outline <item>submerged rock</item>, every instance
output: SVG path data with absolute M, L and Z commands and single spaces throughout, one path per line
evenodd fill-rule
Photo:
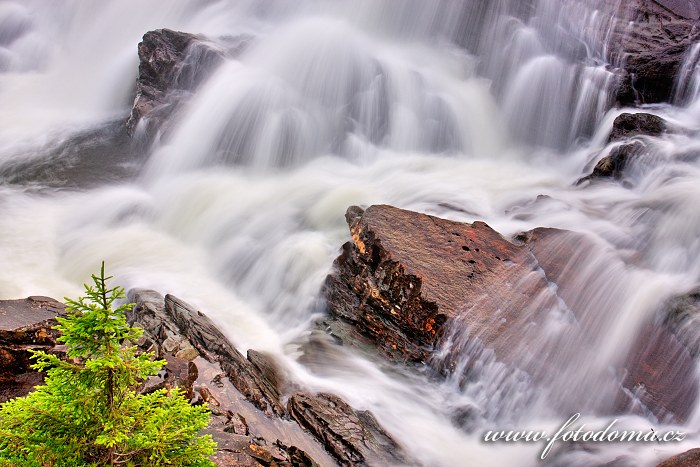
M 700 389 L 694 376 L 700 349 L 700 291 L 694 290 L 686 294 L 672 298 L 665 303 L 655 318 L 643 327 L 629 353 L 624 364 L 627 371 L 622 385 L 630 391 L 622 395 L 616 403 L 621 407 L 634 409 L 636 404 L 643 404 L 642 411 L 647 410 L 663 421 L 684 423 L 693 412 Z
M 664 325 L 668 327 L 688 351 L 693 358 L 700 358 L 700 289 L 696 289 L 685 294 L 671 299 L 666 305 L 664 312 Z
M 601 178 L 611 178 L 618 180 L 622 178 L 624 171 L 627 166 L 629 161 L 635 157 L 640 155 L 644 152 L 646 148 L 645 144 L 639 141 L 632 142 L 616 146 L 612 148 L 609 154 L 598 161 L 591 174 L 578 180 L 577 185 L 589 180 Z
M 614 121 L 607 143 L 620 142 L 624 143 L 612 147 L 609 153 L 598 161 L 591 174 L 578 180 L 577 185 L 587 181 L 599 178 L 612 178 L 616 180 L 621 179 L 629 162 L 645 153 L 646 149 L 645 141 L 636 137 L 644 136 L 659 137 L 668 131 L 668 123 L 662 118 L 652 114 L 641 113 L 621 113 Z
M 620 394 L 616 405 L 620 412 L 638 412 L 645 415 L 649 412 L 662 422 L 684 423 L 692 413 L 698 394 L 698 383 L 690 375 L 694 374 L 696 363 L 687 349 L 671 330 L 657 322 L 649 322 L 640 330 L 624 364 L 626 373 L 621 386 L 627 390 Z

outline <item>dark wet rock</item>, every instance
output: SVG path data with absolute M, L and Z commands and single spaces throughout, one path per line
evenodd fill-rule
M 204 401 L 208 403 L 213 415 L 206 433 L 211 434 L 218 445 L 218 452 L 214 459 L 217 465 L 288 465 L 333 466 L 338 465 L 318 441 L 305 432 L 296 422 L 268 416 L 244 400 L 242 396 L 223 373 L 218 363 L 211 363 L 201 358 L 196 361 L 201 371 L 195 386 L 198 400 Z M 268 459 L 275 459 L 276 464 L 266 463 Z
M 40 350 L 60 353 L 60 347 L 56 348 L 56 338 L 60 335 L 57 331 L 51 328 L 57 324 L 55 317 L 65 314 L 65 306 L 52 298 L 35 296 L 20 300 L 0 300 L 0 403 L 15 397 L 26 395 L 36 385 L 43 381 L 43 377 L 31 369 L 32 362 L 30 350 Z
M 223 60 L 225 54 L 223 50 L 209 41 L 204 36 L 164 29 L 146 32 L 138 46 L 139 66 L 139 74 L 136 85 L 136 97 L 127 124 L 128 134 L 133 134 L 139 122 L 148 121 L 146 133 L 154 132 L 171 114 L 180 101 L 198 86 Z
M 610 58 L 613 63 L 621 64 L 617 93 L 617 101 L 623 105 L 632 105 L 640 103 L 651 103 L 668 102 L 672 95 L 676 77 L 688 50 L 697 39 L 700 32 L 697 27 L 695 15 L 696 4 L 691 8 L 681 0 L 636 0 L 629 2 L 622 2 L 617 27 L 610 42 L 617 46 Z
M 244 358 L 209 319 L 190 305 L 170 295 L 163 296 L 155 291 L 132 288 L 128 294 L 128 300 L 137 304 L 128 315 L 128 320 L 145 329 L 146 341 L 153 341 L 168 363 L 158 379 L 160 387 L 179 386 L 189 391 L 195 403 L 206 402 L 212 412 L 212 419 L 205 432 L 212 435 L 219 447 L 213 459 L 220 466 L 318 465 L 329 466 L 336 464 L 317 441 L 308 436 L 296 423 L 284 420 L 287 414 L 285 409 L 279 402 L 279 389 L 284 383 L 282 375 L 272 357 L 262 352 L 248 351 L 249 359 Z M 196 348 L 199 356 L 190 362 L 174 355 L 189 347 Z
M 578 180 L 577 185 L 590 180 L 604 178 L 611 178 L 617 180 L 621 179 L 628 164 L 632 159 L 644 153 L 646 149 L 646 145 L 638 140 L 632 142 L 623 144 L 613 147 L 608 155 L 602 158 L 595 166 L 591 174 Z
M 312 395 L 304 393 L 296 393 L 288 400 L 288 409 L 291 417 L 321 440 L 331 454 L 343 465 L 406 465 L 407 461 L 402 449 L 380 426 L 369 412 L 356 411 L 341 399 L 331 394 Z
M 620 141 L 635 136 L 659 136 L 667 131 L 667 121 L 660 117 L 652 114 L 639 112 L 641 113 L 622 113 L 614 120 L 612 129 L 609 137 L 608 142 Z
M 646 152 L 646 142 L 638 137 L 650 136 L 657 137 L 666 133 L 669 129 L 666 120 L 653 114 L 643 113 L 622 113 L 615 120 L 607 143 L 622 142 L 622 144 L 612 146 L 609 153 L 598 161 L 591 174 L 578 180 L 577 185 L 590 180 L 602 178 L 611 178 L 619 181 L 623 176 L 625 169 L 630 162 Z
M 247 359 L 267 383 L 268 387 L 275 396 L 276 399 L 279 400 L 284 382 L 284 378 L 277 364 L 272 356 L 255 350 L 248 350 L 247 355 Z
M 68 135 L 58 134 L 54 137 L 49 136 L 44 144 L 23 149 L 0 163 L 0 183 L 5 184 L 59 188 L 78 188 L 85 189 L 134 178 L 138 175 L 144 161 L 144 154 L 129 137 L 124 126 L 123 117 L 88 129 L 81 129 Z
M 131 290 L 128 298 L 137 304 L 128 317 L 147 329 L 146 333 L 156 341 L 163 351 L 167 341 L 167 347 L 174 350 L 190 343 L 201 355 L 189 364 L 196 364 L 198 377 L 193 386 L 196 400 L 207 402 L 216 420 L 207 430 L 221 443 L 217 455 L 223 465 L 258 465 L 336 465 L 320 446 L 336 457 L 340 455 L 336 444 L 342 435 L 356 441 L 334 425 L 333 417 L 339 414 L 351 418 L 366 441 L 351 447 L 367 458 L 382 460 L 367 465 L 388 465 L 380 453 L 382 449 L 396 446 L 370 413 L 355 411 L 337 396 L 326 395 L 317 406 L 315 430 L 302 423 L 309 414 L 291 414 L 279 403 L 285 382 L 284 376 L 271 355 L 249 349 L 246 360 L 208 318 L 190 305 L 170 295 L 164 297 L 152 291 Z M 299 393 L 292 397 L 295 401 L 316 400 L 317 396 Z M 318 440 L 319 445 L 304 434 L 297 422 Z M 410 464 L 406 457 L 401 457 L 400 465 Z M 240 404 L 243 397 L 253 405 Z M 290 414 L 295 422 L 283 421 Z M 180 372 L 183 378 L 188 374 L 183 367 Z M 285 441 L 271 444 L 272 439 Z M 403 456 L 400 450 L 396 450 L 396 456 Z
M 343 245 L 343 253 L 336 259 L 334 272 L 326 279 L 325 292 L 331 317 L 326 323 L 334 335 L 345 343 L 365 347 L 373 343 L 391 360 L 406 362 L 426 362 L 444 337 L 445 323 L 459 319 L 458 328 L 470 328 L 483 343 L 494 350 L 499 358 L 508 359 L 513 349 L 515 330 L 538 320 L 538 313 L 525 310 L 531 298 L 548 288 L 543 275 L 536 273 L 537 261 L 526 247 L 511 243 L 483 222 L 467 224 L 442 219 L 389 206 L 370 206 L 366 211 L 351 206 L 346 215 L 354 242 Z
M 697 467 L 700 463 L 700 448 L 696 448 L 685 452 L 672 457 L 665 461 L 657 465 L 657 467 Z

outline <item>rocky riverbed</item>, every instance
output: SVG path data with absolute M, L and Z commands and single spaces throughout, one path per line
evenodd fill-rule
M 347 207 L 345 240 L 320 292 L 322 312 L 314 331 L 326 338 L 323 345 L 340 345 L 406 371 L 430 375 L 434 381 L 454 380 L 465 386 L 487 362 L 496 362 L 509 372 L 526 375 L 528 383 L 545 391 L 560 389 L 547 369 L 567 361 L 564 339 L 573 353 L 587 348 L 594 355 L 600 319 L 581 303 L 581 284 L 570 274 L 574 265 L 593 264 L 598 251 L 607 247 L 588 234 L 545 226 L 506 236 L 483 221 L 466 223 L 379 203 Z M 174 296 L 152 290 L 131 289 L 128 299 L 137 304 L 128 319 L 147 331 L 139 346 L 154 351 L 169 362 L 161 375 L 144 382 L 143 391 L 172 386 L 184 387 L 193 404 L 207 402 L 214 413 L 208 430 L 220 446 L 214 458 L 218 465 L 319 465 L 421 465 L 370 411 L 360 410 L 337 394 L 311 391 L 285 373 L 273 355 L 252 349 L 242 353 L 207 315 L 207 310 L 199 309 Z M 631 186 L 637 171 L 656 166 L 653 149 L 671 137 L 695 132 L 656 115 L 653 105 L 674 100 L 677 75 L 700 36 L 698 2 L 637 0 L 633 2 L 609 2 L 618 6 L 605 61 L 614 79 L 613 101 L 625 108 L 613 121 L 600 149 L 589 155 L 589 163 L 571 190 L 590 190 L 604 186 Z M 616 384 L 594 411 L 607 417 L 633 413 L 660 423 L 685 424 L 691 419 L 699 391 L 695 370 L 700 352 L 700 296 L 695 288 L 668 299 L 637 328 L 630 331 L 632 344 L 607 371 Z M 138 48 L 139 67 L 135 98 L 129 116 L 103 145 L 143 147 L 170 139 L 174 123 L 206 79 L 228 60 L 234 60 L 257 40 L 254 35 L 214 36 L 158 28 L 145 34 Z M 44 297 L 0 301 L 0 401 L 25 394 L 43 378 L 29 368 L 28 349 L 39 349 L 62 354 L 62 347 L 56 344 L 55 318 L 65 312 L 63 303 Z M 659 464 L 664 467 L 695 465 L 699 454 L 695 449 Z M 453 423 L 468 432 L 472 413 L 467 410 L 454 416 Z M 637 251 L 613 265 L 622 269 L 640 264 Z M 544 195 L 523 201 L 525 206 L 547 204 L 551 199 Z M 295 221 L 304 226 L 315 223 L 314 215 L 296 214 Z M 307 341 L 299 361 L 319 350 Z M 543 333 L 554 326 L 561 334 L 557 339 Z M 122 216 L 139 215 L 139 209 L 129 207 Z M 564 376 L 574 375 L 576 369 L 561 368 Z M 561 411 L 574 408 L 556 400 Z M 586 297 L 595 299 L 596 290 L 586 290 Z M 55 176 L 55 171 L 46 169 L 41 177 Z M 515 218 L 529 215 L 524 207 Z M 388 130 L 383 126 L 370 139 Z

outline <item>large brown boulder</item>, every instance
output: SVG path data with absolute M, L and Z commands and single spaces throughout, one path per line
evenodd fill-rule
M 624 264 L 610 264 L 610 258 L 600 252 L 603 245 L 580 233 L 542 227 L 519 235 L 511 242 L 483 223 L 465 224 L 383 205 L 362 209 L 351 206 L 346 215 L 353 241 L 346 243 L 324 288 L 330 315 L 324 322 L 328 331 L 344 344 L 368 351 L 378 351 L 395 362 L 426 363 L 444 373 L 468 377 L 473 368 L 462 365 L 487 354 L 511 368 L 526 371 L 533 385 L 541 385 L 556 394 L 590 383 L 596 365 L 584 366 L 595 359 L 604 323 L 613 324 L 614 319 L 596 308 L 614 299 L 615 287 L 600 279 L 625 268 Z M 674 323 L 656 320 L 641 327 L 629 352 L 617 368 L 622 380 L 605 379 L 610 396 L 591 403 L 594 408 L 612 413 L 649 412 L 661 420 L 686 421 L 699 391 L 691 372 L 700 341 L 696 327 L 697 314 L 686 306 L 695 295 L 677 305 Z M 583 410 L 579 400 L 576 407 L 568 407 L 569 400 L 557 399 L 563 410 Z M 597 291 L 594 295 L 582 293 L 581 282 Z M 556 336 L 544 332 L 555 321 L 558 329 Z
M 513 333 L 525 335 L 526 324 L 536 322 L 546 307 L 527 311 L 533 297 L 547 290 L 546 278 L 537 272 L 537 260 L 525 246 L 511 243 L 483 222 L 465 224 L 380 204 L 364 210 L 351 206 L 346 215 L 354 242 L 344 245 L 342 255 L 335 261 L 335 272 L 327 278 L 325 291 L 332 320 L 328 323 L 335 334 L 349 343 L 369 339 L 392 360 L 408 362 L 426 362 L 445 337 L 445 322 L 460 320 L 460 325 L 471 328 L 484 345 L 495 350 L 499 358 L 507 360 L 513 348 Z

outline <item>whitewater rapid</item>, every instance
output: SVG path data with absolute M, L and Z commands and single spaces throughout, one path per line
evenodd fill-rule
M 609 13 L 600 2 L 538 1 L 529 20 L 522 19 L 518 2 L 454 1 L 152 1 L 0 2 L 0 170 L 8 179 L 0 185 L 0 299 L 30 296 L 75 297 L 103 260 L 119 284 L 171 293 L 206 311 L 241 350 L 251 348 L 275 355 L 293 382 L 309 389 L 337 392 L 357 409 L 369 409 L 414 458 L 430 466 L 482 465 L 486 466 L 537 465 L 543 444 L 490 445 L 482 440 L 484 430 L 510 427 L 554 430 L 569 417 L 560 407 L 582 411 L 591 424 L 604 425 L 609 418 L 595 415 L 611 377 L 608 370 L 625 355 L 638 329 L 666 298 L 689 291 L 700 282 L 699 198 L 700 105 L 694 69 L 690 67 L 676 106 L 662 105 L 646 109 L 685 129 L 676 135 L 646 139 L 648 153 L 632 166 L 624 182 L 576 186 L 606 142 L 613 121 L 624 109 L 610 109 L 610 73 L 605 66 Z M 550 391 L 541 391 L 526 377 L 487 359 L 481 380 L 466 386 L 393 367 L 332 346 L 310 359 L 299 360 L 325 308 L 319 290 L 349 232 L 343 215 L 348 206 L 383 203 L 464 222 L 483 220 L 506 237 L 543 225 L 587 234 L 600 248 L 589 263 L 577 270 L 577 305 L 588 312 L 597 337 L 591 349 L 562 349 L 562 361 L 553 359 Z M 111 178 L 92 171 L 57 170 L 70 156 L 55 148 L 86 132 L 123 125 L 132 103 L 138 64 L 136 47 L 145 31 L 163 27 L 205 34 L 210 37 L 249 35 L 255 38 L 247 51 L 218 68 L 178 115 L 169 136 L 126 157 L 101 157 L 102 172 L 124 174 Z M 700 413 L 679 428 L 689 433 L 686 442 L 661 445 L 606 444 L 562 455 L 549 465 L 592 465 L 626 455 L 645 466 L 697 445 Z M 463 428 L 454 417 L 462 409 L 477 412 L 475 425 Z M 43 166 L 56 177 L 17 176 L 27 166 Z M 650 419 L 630 415 L 618 418 L 628 427 L 648 427 Z M 92 150 L 102 154 L 116 149 L 98 141 Z

